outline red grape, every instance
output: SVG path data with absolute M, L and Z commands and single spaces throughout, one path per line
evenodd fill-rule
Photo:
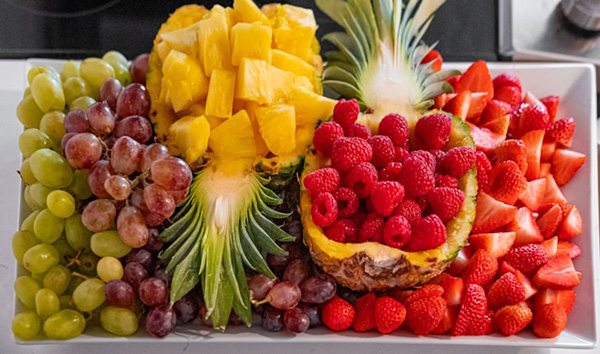
M 126 175 L 130 175 L 138 170 L 142 154 L 142 147 L 138 142 L 131 138 L 126 136 L 124 136 L 117 139 L 111 151 L 111 165 L 114 171 Z
M 176 322 L 176 316 L 175 312 L 171 309 L 165 306 L 162 307 L 154 308 L 150 311 L 146 317 L 146 329 L 149 334 L 155 337 L 161 338 L 167 336 L 174 329 Z
M 128 179 L 120 175 L 112 175 L 105 180 L 104 187 L 107 192 L 116 200 L 121 201 L 127 199 L 131 193 L 131 185 Z
M 291 308 L 293 309 L 286 310 L 284 314 L 284 324 L 287 330 L 291 332 L 298 333 L 302 333 L 307 331 L 310 325 L 310 320 L 308 316 L 302 309 L 298 308 Z
M 270 268 L 276 271 L 283 271 L 292 260 L 301 258 L 302 254 L 302 251 L 299 245 L 295 243 L 287 242 L 280 245 L 283 250 L 288 252 L 288 255 L 283 255 L 267 254 L 267 262 Z
M 319 309 L 318 305 L 303 303 L 301 302 L 298 306 L 298 308 L 302 309 L 307 315 L 308 316 L 310 321 L 310 325 L 309 328 L 314 328 L 321 324 Z
M 261 301 L 266 298 L 268 294 L 273 287 L 277 283 L 276 279 L 271 279 L 266 276 L 262 274 L 257 274 L 248 279 L 248 285 L 249 289 L 252 293 L 251 299 L 255 301 Z
M 148 241 L 144 247 L 146 249 L 150 251 L 160 251 L 162 248 L 164 244 L 162 240 L 160 239 L 159 235 L 159 231 L 155 228 L 150 228 L 148 229 L 149 235 Z
M 170 155 L 167 147 L 161 144 L 157 143 L 152 144 L 147 146 L 144 150 L 142 162 L 142 171 L 148 171 L 152 166 L 153 162 L 166 157 L 169 157 Z
M 88 119 L 91 126 L 96 134 L 102 136 L 106 135 L 112 132 L 115 126 L 115 117 L 112 112 L 109 106 L 106 102 L 96 102 L 89 107 L 87 114 Z
M 167 157 L 156 161 L 152 164 L 151 173 L 152 178 L 156 184 L 167 190 L 181 190 L 189 187 L 193 176 L 189 166 L 181 159 L 173 157 Z
M 128 136 L 132 138 L 140 143 L 144 143 L 151 139 L 152 135 L 152 128 L 151 124 L 148 119 L 140 116 L 129 116 L 117 122 L 114 133 L 117 138 L 123 136 Z
M 189 193 L 189 188 L 186 188 L 182 190 L 171 190 L 167 191 L 173 198 L 176 205 L 177 205 L 185 201 Z
M 140 300 L 145 304 L 149 306 L 155 307 L 167 304 L 169 297 L 169 291 L 167 285 L 161 280 L 157 278 L 151 277 L 153 278 L 148 278 L 142 281 L 139 287 L 138 291 Z
M 111 167 L 109 162 L 106 160 L 100 160 L 93 165 L 90 169 L 88 177 L 88 184 L 93 194 L 100 198 L 109 198 L 110 196 L 106 190 L 104 186 L 105 182 L 114 172 Z
M 183 324 L 188 323 L 192 321 L 197 317 L 199 309 L 198 306 L 198 302 L 189 294 L 184 296 L 172 306 L 175 312 L 178 322 Z
M 302 293 L 302 301 L 308 303 L 317 304 L 321 304 L 331 299 L 336 294 L 337 286 L 335 280 L 331 276 L 324 274 L 320 274 L 313 277 L 309 278 L 301 284 L 300 288 Z
M 105 295 L 108 305 L 120 307 L 127 308 L 131 307 L 134 303 L 135 299 L 135 294 L 133 288 L 126 282 L 122 280 L 112 280 L 107 282 L 105 286 Z
M 114 135 L 112 135 L 104 139 L 104 142 L 106 146 L 110 149 L 112 149 L 117 139 Z
M 67 142 L 74 136 L 80 133 L 65 133 L 61 139 L 61 147 L 63 151 L 65 150 Z
M 65 155 L 71 166 L 77 169 L 87 169 L 100 160 L 102 153 L 102 146 L 99 139 L 94 134 L 88 133 L 80 133 L 70 138 L 66 144 L 65 149 Z
M 109 229 L 113 224 L 116 214 L 116 207 L 109 199 L 98 199 L 92 201 L 85 206 L 82 213 L 82 222 L 86 228 L 93 232 L 101 232 Z
M 146 77 L 149 65 L 149 54 L 143 53 L 136 57 L 131 63 L 129 69 L 132 78 L 132 82 L 141 84 L 146 86 Z
M 166 218 L 171 216 L 175 210 L 175 203 L 173 197 L 167 193 L 164 189 L 156 184 L 149 184 L 145 186 L 143 192 L 144 200 L 148 209 L 152 213 L 157 214 Z
M 122 84 L 118 80 L 114 78 L 107 78 L 103 83 L 100 88 L 99 96 L 101 101 L 105 101 L 113 112 L 116 111 L 116 105 L 117 99 L 123 88 Z
M 125 262 L 126 264 L 136 262 L 143 266 L 146 270 L 150 271 L 150 270 L 153 265 L 153 255 L 147 250 L 142 248 L 133 249 L 126 257 Z
M 132 83 L 123 89 L 119 95 L 117 100 L 116 111 L 119 117 L 126 117 L 136 115 L 147 117 L 150 110 L 150 97 L 148 92 L 144 86 L 138 83 Z
M 90 131 L 90 125 L 86 113 L 80 110 L 72 110 L 67 113 L 64 119 L 64 125 L 66 133 L 84 133 Z
M 301 259 L 295 259 L 289 263 L 284 272 L 283 277 L 283 281 L 288 281 L 297 285 L 302 284 L 309 276 L 309 271 L 307 263 Z
M 148 229 L 146 225 L 146 221 L 144 217 L 138 209 L 132 206 L 125 206 L 120 211 L 117 220 L 117 230 L 122 241 L 130 247 L 135 248 L 143 247 L 146 243 L 148 239 Z
M 269 306 L 265 308 L 262 314 L 261 321 L 262 326 L 268 331 L 273 332 L 279 332 L 283 327 L 283 312 L 275 308 Z
M 149 212 L 145 217 L 147 226 L 152 227 L 157 227 L 161 225 L 168 217 L 169 216 L 164 216 L 160 214 Z
M 143 266 L 136 262 L 126 264 L 124 268 L 124 274 L 122 279 L 126 282 L 132 286 L 133 290 L 137 293 L 140 285 L 142 281 L 148 277 L 148 272 Z
M 170 282 L 171 282 L 171 278 L 170 276 L 165 269 L 159 269 L 154 272 L 154 277 L 159 279 L 169 286 Z
M 296 307 L 300 301 L 301 295 L 301 291 L 299 287 L 295 284 L 285 281 L 277 284 L 271 289 L 267 297 L 268 301 L 270 305 L 281 310 L 287 310 Z

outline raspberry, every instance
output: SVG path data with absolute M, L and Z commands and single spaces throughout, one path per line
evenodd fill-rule
M 313 220 L 315 224 L 322 227 L 326 227 L 332 225 L 336 221 L 338 214 L 337 202 L 334 196 L 330 193 L 321 193 L 314 199 L 312 205 L 311 209 L 311 213 Z
M 376 295 L 373 293 L 369 293 L 356 300 L 354 304 L 356 313 L 355 318 L 353 325 L 354 330 L 359 333 L 368 331 L 376 328 L 375 315 L 375 303 L 377 299 Z
M 421 217 L 421 210 L 419 206 L 415 201 L 411 200 L 403 200 L 393 212 L 392 215 L 396 215 L 405 217 L 412 226 L 416 225 L 420 221 Z
M 371 160 L 373 152 L 371 147 L 366 140 L 359 138 L 347 138 L 339 138 L 334 141 L 331 156 L 332 166 L 340 171 L 345 172 L 349 171 L 357 165 L 363 162 L 368 162 Z
M 338 209 L 338 213 L 339 217 L 344 218 L 350 218 L 355 215 L 359 208 L 360 202 L 357 195 L 352 189 L 348 188 L 341 188 L 333 193 L 337 200 Z
M 437 150 L 433 149 L 435 150 L 429 150 L 428 152 L 434 156 L 436 161 L 436 169 L 435 167 L 436 173 L 441 173 L 442 171 L 442 167 L 441 162 L 443 159 L 445 155 L 445 152 L 441 150 Z
M 378 134 L 384 135 L 389 137 L 392 141 L 394 145 L 398 146 L 402 146 L 407 140 L 409 135 L 409 131 L 408 124 L 405 118 L 398 114 L 387 114 L 382 120 L 379 125 L 378 130 Z
M 425 195 L 431 191 L 435 184 L 434 172 L 429 164 L 423 158 L 411 156 L 404 161 L 400 177 L 400 182 L 404 185 L 407 195 L 414 196 L 420 196 Z
M 425 145 L 427 149 L 442 149 L 449 139 L 452 123 L 450 117 L 444 114 L 434 114 L 432 115 L 425 116 L 418 120 L 415 126 L 415 133 L 418 139 Z
M 404 197 L 404 187 L 399 182 L 391 181 L 384 181 L 380 182 L 376 182 L 371 193 L 371 199 L 374 208 L 377 213 L 383 216 L 389 216 L 397 205 L 401 202 Z
M 418 205 L 422 213 L 423 212 L 428 208 L 429 203 L 426 195 L 424 196 L 419 196 L 414 198 L 415 203 Z
M 355 225 L 359 228 L 364 222 L 366 220 L 367 214 L 361 211 L 359 211 L 351 218 Z
M 458 182 L 457 178 L 448 175 L 436 174 L 435 177 L 435 187 L 443 187 L 458 188 Z
M 361 138 L 367 140 L 370 136 L 371 138 L 371 133 L 370 129 L 366 126 L 362 124 L 358 124 L 356 123 L 349 126 L 344 129 L 344 133 L 346 137 L 356 137 Z
M 434 213 L 437 214 L 444 223 L 448 221 L 459 211 L 463 204 L 464 200 L 464 193 L 459 189 L 447 187 L 435 187 L 428 195 L 428 201 Z
M 330 226 L 326 229 L 325 234 L 329 239 L 337 242 L 344 243 L 356 242 L 357 236 L 357 229 L 355 225 L 351 220 L 347 219 L 338 219 Z
M 399 146 L 395 146 L 395 157 L 394 161 L 397 162 L 403 162 L 409 155 L 409 151 L 404 148 Z
M 358 238 L 359 242 L 380 242 L 382 239 L 382 235 L 385 222 L 383 218 L 377 214 L 371 211 L 367 216 L 359 230 L 359 234 Z
M 429 152 L 424 150 L 415 150 L 417 151 L 412 151 L 409 155 L 409 157 L 415 157 L 423 159 L 431 169 L 432 171 L 436 171 L 437 160 L 435 156 Z
M 383 334 L 390 333 L 399 328 L 403 324 L 406 317 L 406 309 L 400 302 L 389 296 L 384 296 L 376 300 L 375 305 L 375 320 L 378 331 Z
M 331 154 L 333 144 L 335 140 L 344 136 L 344 132 L 342 128 L 338 123 L 332 122 L 324 122 L 316 129 L 313 140 L 313 144 L 314 148 L 324 156 L 329 157 Z
M 317 197 L 320 193 L 330 193 L 334 191 L 339 187 L 340 179 L 339 173 L 335 169 L 331 168 L 323 168 L 312 172 L 305 177 L 303 183 L 310 193 L 313 198 Z
M 427 335 L 436 328 L 444 316 L 445 315 L 447 306 L 445 301 L 440 296 L 430 296 L 428 297 L 420 298 L 406 305 L 407 307 L 407 314 L 406 323 L 408 328 L 414 333 L 418 335 Z
M 351 304 L 337 296 L 335 296 L 324 305 L 322 312 L 322 322 L 330 329 L 336 331 L 342 331 L 351 327 L 353 323 L 355 315 L 355 310 Z
M 360 107 L 356 99 L 347 100 L 343 99 L 340 99 L 334 108 L 333 113 L 333 120 L 339 124 L 343 127 L 347 127 L 355 123 L 358 118 L 360 111 Z
M 383 168 L 389 163 L 393 161 L 395 157 L 395 150 L 392 141 L 389 137 L 382 135 L 376 135 L 369 138 L 368 141 L 372 148 L 373 152 L 371 163 L 377 168 Z
M 399 181 L 402 168 L 402 164 L 398 162 L 389 162 L 386 167 L 382 169 L 379 173 L 379 180 L 382 181 Z
M 410 241 L 407 248 L 408 250 L 413 252 L 426 250 L 435 248 L 445 243 L 446 241 L 446 230 L 444 225 L 440 218 L 436 215 L 430 215 L 421 219 L 413 229 Z
M 378 174 L 376 168 L 371 164 L 367 162 L 363 162 L 354 167 L 347 175 L 344 182 L 345 186 L 354 190 L 359 198 L 365 198 L 369 196 L 374 185 L 378 179 Z
M 386 222 L 383 231 L 383 240 L 386 245 L 396 248 L 401 249 L 409 242 L 411 234 L 411 228 L 410 224 L 406 218 L 402 216 L 391 216 Z
M 448 174 L 457 178 L 459 178 L 466 174 L 473 166 L 476 161 L 476 157 L 475 152 L 472 148 L 466 147 L 457 147 L 449 150 L 442 161 L 442 166 L 446 172 Z

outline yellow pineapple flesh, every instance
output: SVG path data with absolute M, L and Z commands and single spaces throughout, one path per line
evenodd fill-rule
M 232 115 L 236 76 L 236 72 L 231 70 L 224 70 L 218 69 L 213 71 L 210 79 L 208 91 L 205 108 L 206 115 L 222 118 L 227 118 Z
M 225 121 L 210 132 L 208 145 L 214 154 L 220 159 L 253 158 L 256 156 L 256 147 L 254 141 L 254 134 L 249 116 L 245 110 L 241 110 Z
M 208 81 L 204 74 L 200 65 L 196 59 L 176 50 L 171 50 L 169 54 L 166 58 L 162 68 L 162 79 L 161 100 L 164 102 L 171 102 L 173 109 L 177 112 L 181 111 L 189 107 L 192 103 L 200 101 L 206 97 L 208 90 Z
M 315 79 L 315 71 L 314 67 L 309 64 L 301 59 L 293 55 L 287 53 L 283 51 L 276 49 L 272 49 L 272 60 L 271 62 L 273 66 L 279 69 L 291 72 L 298 76 L 305 77 L 310 80 L 311 84 Z
M 180 119 L 171 125 L 169 129 L 169 147 L 175 151 L 175 154 L 183 156 L 186 162 L 192 164 L 202 157 L 208 146 L 208 141 L 210 133 L 210 126 L 205 116 L 187 116 Z
M 246 23 L 239 23 L 232 27 L 231 32 L 231 47 L 232 49 L 231 62 L 233 66 L 239 66 L 242 58 L 251 58 L 264 60 L 268 63 L 271 63 L 271 51 L 272 31 L 271 27 L 263 25 L 258 22 L 250 24 Z
M 257 22 L 261 22 L 262 24 L 269 25 L 269 20 L 261 11 L 255 3 L 251 0 L 233 0 L 233 8 L 242 22 L 250 23 Z
M 214 69 L 231 69 L 230 59 L 231 53 L 227 15 L 223 7 L 216 5 L 211 10 L 209 17 L 200 21 L 198 24 L 199 50 L 199 55 L 205 74 L 210 77 Z
M 318 95 L 311 91 L 301 86 L 295 86 L 292 94 L 291 103 L 295 108 L 297 125 L 311 125 L 313 128 L 322 117 L 326 116 L 328 117 L 332 115 L 336 101 L 323 96 Z
M 296 148 L 296 125 L 295 110 L 293 106 L 283 105 L 275 105 L 268 107 L 261 107 L 256 110 L 256 117 L 261 135 L 270 151 L 276 155 L 284 155 L 289 153 Z

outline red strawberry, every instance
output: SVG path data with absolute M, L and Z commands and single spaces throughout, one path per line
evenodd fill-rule
M 360 107 L 356 99 L 347 100 L 343 99 L 340 99 L 335 106 L 333 112 L 333 120 L 339 124 L 343 127 L 348 127 L 355 123 L 358 118 L 360 111 Z
M 338 219 L 330 226 L 326 229 L 325 233 L 327 237 L 331 240 L 341 243 L 356 242 L 357 236 L 358 231 L 356 226 L 351 220 L 347 219 Z
M 352 305 L 346 301 L 336 296 L 324 304 L 322 311 L 322 321 L 325 325 L 325 326 L 334 331 L 342 331 L 351 327 L 353 323 L 355 315 L 355 311 Z
M 526 105 L 521 111 L 519 122 L 519 130 L 521 135 L 533 130 L 545 130 L 548 126 L 550 122 L 550 118 L 544 106 L 532 105 Z
M 359 198 L 365 198 L 370 195 L 374 185 L 378 179 L 378 174 L 376 168 L 371 164 L 367 162 L 363 162 L 354 167 L 346 176 L 344 183 L 345 186 L 355 191 L 355 192 Z
M 330 193 L 336 190 L 339 186 L 340 181 L 340 177 L 338 171 L 332 168 L 322 168 L 308 174 L 304 179 L 303 182 L 304 185 L 310 193 L 312 198 L 316 198 L 319 194 L 324 193 Z
M 484 289 L 480 285 L 474 284 L 466 284 L 465 291 L 457 319 L 454 327 L 451 331 L 451 336 L 466 335 L 471 334 L 471 326 L 476 323 L 478 323 L 484 319 L 488 312 L 488 308 L 487 301 Z
M 334 196 L 330 193 L 321 193 L 313 200 L 311 208 L 311 215 L 314 223 L 319 226 L 326 227 L 332 225 L 336 220 L 338 216 L 338 209 L 337 202 Z
M 534 300 L 534 306 L 535 312 L 540 311 L 542 306 L 546 304 L 551 303 L 556 304 L 563 308 L 568 316 L 574 305 L 576 298 L 576 292 L 572 290 L 565 290 L 543 289 L 536 296 Z
M 547 110 L 550 118 L 550 123 L 554 122 L 556 117 L 560 100 L 560 97 L 555 95 L 549 95 L 551 96 L 547 96 L 540 99 L 540 102 L 543 103 Z
M 486 155 L 481 151 L 477 151 L 476 154 L 477 179 L 478 185 L 478 192 L 484 191 L 488 191 L 489 185 L 489 176 L 488 174 L 492 167 L 490 162 Z
M 485 128 L 490 130 L 491 132 L 502 135 L 506 135 L 510 125 L 511 117 L 510 115 L 506 115 L 493 120 L 492 120 L 481 125 L 481 128 Z
M 562 186 L 569 182 L 585 162 L 586 158 L 584 154 L 570 150 L 562 149 L 557 149 L 552 158 L 552 173 L 558 186 Z
M 519 196 L 519 200 L 528 208 L 532 211 L 537 211 L 543 202 L 546 188 L 546 178 L 539 178 L 541 179 L 534 180 L 527 182 L 527 189 Z
M 568 241 L 559 241 L 557 245 L 557 251 L 556 255 L 568 254 L 572 259 L 573 259 L 577 257 L 581 254 L 581 252 L 580 248 L 576 245 Z
M 409 222 L 405 217 L 401 216 L 393 216 L 388 218 L 385 224 L 383 231 L 383 242 L 388 246 L 400 249 L 404 247 L 409 241 L 411 236 L 411 226 Z
M 524 301 L 517 304 L 506 306 L 496 312 L 495 317 L 496 322 L 502 333 L 506 335 L 512 335 L 520 332 L 533 320 L 533 314 L 531 310 Z
M 457 277 L 447 276 L 440 284 L 444 291 L 442 297 L 446 302 L 448 306 L 455 306 L 460 305 L 462 299 L 462 295 L 464 287 L 463 279 Z
M 556 150 L 556 143 L 551 141 L 544 141 L 542 144 L 541 150 L 540 161 L 543 162 L 550 162 L 554 153 Z
M 491 162 L 490 161 L 485 153 L 481 151 L 476 151 L 476 165 L 481 166 L 482 170 L 486 171 L 490 171 L 492 168 Z
M 563 219 L 563 213 L 561 208 L 559 204 L 554 204 L 551 208 L 538 218 L 537 223 L 542 234 L 544 238 L 548 238 L 552 237 L 557 229 L 560 225 Z
M 494 314 L 492 310 L 489 310 L 487 314 L 477 321 L 471 324 L 470 335 L 489 335 L 495 332 L 495 327 L 496 327 L 494 318 Z
M 537 293 L 538 289 L 531 283 L 527 277 L 513 267 L 508 263 L 502 260 L 499 270 L 499 274 L 513 273 L 517 278 L 520 284 L 522 285 L 525 292 L 525 300 L 529 299 L 529 298 Z
M 414 201 L 409 199 L 404 199 L 393 212 L 392 215 L 396 215 L 405 217 L 409 221 L 410 225 L 416 225 L 421 218 L 421 210 L 418 204 Z
M 447 175 L 435 174 L 435 186 L 438 187 L 443 187 L 458 188 L 458 181 L 456 177 L 451 176 Z
M 404 161 L 400 177 L 400 181 L 404 186 L 407 195 L 412 197 L 426 195 L 435 187 L 435 181 L 434 172 L 429 164 L 423 158 L 416 156 L 411 156 Z
M 475 150 L 469 147 L 455 147 L 446 152 L 442 160 L 442 167 L 446 172 L 448 174 L 454 177 L 459 178 L 466 174 L 473 166 L 476 161 L 476 157 Z
M 527 181 L 518 166 L 514 161 L 505 161 L 496 165 L 489 174 L 490 180 L 489 194 L 499 201 L 512 205 L 517 201 L 519 196 L 527 189 Z
M 392 141 L 389 137 L 382 135 L 376 135 L 369 138 L 368 141 L 372 148 L 373 152 L 371 162 L 377 169 L 383 168 L 390 162 L 394 161 L 395 153 L 394 146 Z
M 488 292 L 488 303 L 491 308 L 499 308 L 508 305 L 513 305 L 525 300 L 525 290 L 514 273 L 508 272 L 500 277 L 492 286 Z
M 376 328 L 375 315 L 375 303 L 377 299 L 376 295 L 373 293 L 369 293 L 356 300 L 354 304 L 355 310 L 355 318 L 353 323 L 353 327 L 354 331 L 359 332 L 365 332 Z
M 497 164 L 506 161 L 514 161 L 519 167 L 522 173 L 525 174 L 527 170 L 527 153 L 525 145 L 523 141 L 518 139 L 510 139 L 512 140 L 507 140 L 497 146 L 495 151 L 497 160 Z
M 443 61 L 442 58 L 441 54 L 436 50 L 430 50 L 421 61 L 421 64 L 424 64 L 431 63 L 434 72 L 438 72 L 441 70 Z
M 372 157 L 373 152 L 371 147 L 366 140 L 354 137 L 350 138 L 344 137 L 345 138 L 340 138 L 334 141 L 332 151 L 331 158 L 332 166 L 342 172 L 348 172 L 354 167 L 361 163 L 370 161 Z
M 509 73 L 503 73 L 499 75 L 493 80 L 493 85 L 495 90 L 501 87 L 505 86 L 521 88 L 521 84 L 519 79 L 516 75 Z
M 557 254 L 558 246 L 558 237 L 554 236 L 554 237 L 548 239 L 539 244 L 543 247 L 544 247 L 546 254 L 549 259 L 553 257 Z
M 540 166 L 539 178 L 544 178 L 548 176 L 550 174 L 551 170 L 551 164 L 549 163 L 541 163 Z
M 493 279 L 498 270 L 498 261 L 488 252 L 482 249 L 478 249 L 472 257 L 467 267 L 464 271 L 462 275 L 463 280 L 467 283 L 471 283 L 475 284 L 484 285 Z
M 552 338 L 556 337 L 566 328 L 567 318 L 566 312 L 557 304 L 550 303 L 542 306 L 536 313 L 533 323 L 533 330 L 535 335 L 541 338 Z
M 557 184 L 552 174 L 549 174 L 546 178 L 546 189 L 544 199 L 542 205 L 552 203 L 566 203 L 567 201 Z
M 572 145 L 572 141 L 575 129 L 575 122 L 573 118 L 567 118 L 560 120 L 553 123 L 546 129 L 546 136 L 553 141 L 561 144 L 564 146 L 569 147 Z
M 513 244 L 516 236 L 515 232 L 499 232 L 496 233 L 471 234 L 469 237 L 469 244 L 476 249 L 483 249 L 490 253 L 494 258 L 501 258 L 506 254 Z
M 511 105 L 501 101 L 493 99 L 488 102 L 486 107 L 482 114 L 480 124 L 484 124 L 503 117 L 511 115 L 513 110 Z
M 334 122 L 324 122 L 319 126 L 315 132 L 313 140 L 313 144 L 315 149 L 316 150 L 326 157 L 329 157 L 335 140 L 344 136 L 344 132 L 342 128 L 338 123 Z
M 418 139 L 424 144 L 427 149 L 442 149 L 447 142 L 448 142 L 451 131 L 451 127 L 452 123 L 450 117 L 444 114 L 433 114 L 422 117 L 418 120 L 415 126 L 415 133 Z
M 358 240 L 360 243 L 365 242 L 378 242 L 382 241 L 384 224 L 385 224 L 385 220 L 375 212 L 370 212 L 367 216 L 361 226 L 359 231 Z
M 507 231 L 512 231 L 516 233 L 516 236 L 514 244 L 515 247 L 522 246 L 531 243 L 541 243 L 544 239 L 533 215 L 529 209 L 525 207 L 523 207 L 518 210 L 514 221 L 508 224 Z
M 471 248 L 465 245 L 458 253 L 454 260 L 447 269 L 448 273 L 454 276 L 459 276 L 462 272 L 468 265 L 472 254 Z
M 464 192 L 456 188 L 442 187 L 436 187 L 428 195 L 428 200 L 433 212 L 439 216 L 441 220 L 445 223 L 454 217 L 463 205 L 464 199 Z
M 481 128 L 471 123 L 467 122 L 471 130 L 471 134 L 475 144 L 478 151 L 482 151 L 488 153 L 494 150 L 496 146 L 505 140 L 506 136 L 504 135 L 495 133 L 486 128 Z
M 453 76 L 445 80 L 447 81 L 454 89 L 457 83 L 459 79 L 460 81 L 461 75 L 455 75 L 457 76 Z
M 552 258 L 543 266 L 538 270 L 533 279 L 533 281 L 537 286 L 555 289 L 570 289 L 578 285 L 580 281 L 578 274 L 575 269 L 570 256 L 566 254 L 559 255 Z
M 430 297 L 441 297 L 444 292 L 444 288 L 437 284 L 426 284 L 412 293 L 404 302 L 406 306 L 410 305 L 413 302 L 419 299 Z
M 438 95 L 434 100 L 434 108 L 437 109 L 442 109 L 443 106 L 458 94 L 455 93 L 445 93 Z
M 395 146 L 400 146 L 404 144 L 407 140 L 409 133 L 408 123 L 404 117 L 398 114 L 387 114 L 382 120 L 379 125 L 378 130 L 378 134 L 387 136 L 391 139 Z
M 494 93 L 494 99 L 504 102 L 514 107 L 519 105 L 521 102 L 522 92 L 519 87 L 511 86 L 503 86 L 496 89 Z
M 445 243 L 446 241 L 446 233 L 445 226 L 438 216 L 434 214 L 422 218 L 412 230 L 411 238 L 407 248 L 408 251 L 412 252 L 416 252 L 435 248 Z
M 532 93 L 528 91 L 529 92 L 526 92 L 523 98 L 523 103 L 526 104 L 540 107 L 541 109 L 546 110 L 546 108 L 542 102 Z
M 389 296 L 384 296 L 377 299 L 375 303 L 375 322 L 378 331 L 383 334 L 391 333 L 400 327 L 404 322 L 407 315 L 407 310 L 402 303 Z
M 415 291 L 411 290 L 409 290 L 396 288 L 391 291 L 390 297 L 391 296 L 398 301 L 402 303 L 404 303 L 409 296 Z
M 482 114 L 485 108 L 491 97 L 489 96 L 487 92 L 471 92 L 471 101 L 467 115 L 467 120 L 474 123 L 474 124 L 478 124 Z
M 486 92 L 489 100 L 494 96 L 494 87 L 492 81 L 486 62 L 482 60 L 480 60 L 473 63 L 462 75 L 456 85 L 455 92 L 458 93 L 468 90 L 472 92 Z
M 390 216 L 393 211 L 404 198 L 404 187 L 399 182 L 391 181 L 381 181 L 375 183 L 371 192 L 371 199 L 374 208 L 377 213 L 383 216 Z
M 442 334 L 447 332 L 453 328 L 458 314 L 458 307 L 451 307 L 447 306 L 443 317 L 438 325 L 431 333 L 436 334 Z
M 452 114 L 460 118 L 464 121 L 466 120 L 470 105 L 471 105 L 471 92 L 467 90 L 458 94 L 444 105 L 442 109 L 447 112 Z
M 574 205 L 569 211 L 564 214 L 563 220 L 556 233 L 558 237 L 562 240 L 571 238 L 581 234 L 583 228 L 582 223 L 582 219 L 580 214 L 577 208 Z
M 523 135 L 519 138 L 524 142 L 527 150 L 527 164 L 528 168 L 525 177 L 529 180 L 538 179 L 540 170 L 541 148 L 543 142 L 544 130 L 532 130 Z
M 472 229 L 472 232 L 479 233 L 490 232 L 511 222 L 515 217 L 517 211 L 516 207 L 506 204 L 496 200 L 489 195 L 483 192 L 482 192 L 477 195 L 476 214 Z
M 447 306 L 445 301 L 440 296 L 428 296 L 430 297 L 421 298 L 406 304 L 406 323 L 408 328 L 414 333 L 418 335 L 427 335 L 437 327 L 445 314 Z
M 504 258 L 504 260 L 516 269 L 526 274 L 536 270 L 541 266 L 547 263 L 548 259 L 544 249 L 540 244 L 530 244 L 511 249 Z

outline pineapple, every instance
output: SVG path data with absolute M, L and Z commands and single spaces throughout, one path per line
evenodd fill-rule
M 233 66 L 239 66 L 242 58 L 251 58 L 263 60 L 270 64 L 272 55 L 271 51 L 272 31 L 271 27 L 260 24 L 260 22 L 256 22 L 251 24 L 245 23 L 239 23 L 232 27 L 231 32 L 231 45 L 232 51 L 231 62 Z
M 199 54 L 199 58 L 203 66 L 205 74 L 210 77 L 214 69 L 231 69 L 231 65 L 230 61 L 231 55 L 231 50 L 229 38 L 229 30 L 226 10 L 222 7 L 216 4 L 210 11 L 209 17 L 198 22 Z
M 188 164 L 194 164 L 198 159 L 202 157 L 208 146 L 208 141 L 211 128 L 208 121 L 205 116 L 201 115 L 202 116 L 187 116 L 178 120 L 169 127 L 169 134 L 171 137 L 171 148 L 183 155 Z
M 249 116 L 245 110 L 241 110 L 229 119 L 219 125 L 210 132 L 210 136 L 208 144 L 212 151 L 218 158 L 225 159 L 248 158 L 254 158 L 256 155 L 256 148 L 254 142 L 254 134 Z
M 249 23 L 259 22 L 265 25 L 270 25 L 270 21 L 261 11 L 255 3 L 251 0 L 233 0 L 233 8 L 236 13 L 242 22 Z
M 243 58 L 238 69 L 235 98 L 240 99 L 257 102 L 262 105 L 263 104 L 270 105 L 274 103 L 286 101 L 291 93 L 295 80 L 295 76 L 293 73 L 281 70 L 274 67 L 263 60 L 259 60 L 247 58 Z
M 289 5 L 280 5 L 277 9 L 275 16 L 272 20 L 274 23 L 274 43 L 276 48 L 298 57 L 311 64 L 314 59 L 315 54 L 312 49 L 313 40 L 317 29 L 317 25 L 312 10 L 304 9 Z
M 315 68 L 301 59 L 297 57 L 277 49 L 272 49 L 272 65 L 277 68 L 283 70 L 291 72 L 298 76 L 302 77 L 306 77 L 311 83 L 315 81 Z
M 170 102 L 175 112 L 181 111 L 190 107 L 193 103 L 206 98 L 208 91 L 208 79 L 205 77 L 201 67 L 197 60 L 181 52 L 172 49 L 166 58 L 162 67 L 162 81 L 161 100 L 164 102 Z
M 281 104 L 268 107 L 261 107 L 256 110 L 256 117 L 261 135 L 264 140 L 266 145 L 273 154 L 278 155 L 284 155 L 293 151 L 296 147 L 295 133 L 296 125 L 296 119 L 294 106 Z
M 236 71 L 228 70 L 215 69 L 212 74 L 209 85 L 208 90 L 205 109 L 205 113 L 210 116 L 223 118 L 227 118 L 232 115 L 236 76 Z
M 336 101 L 316 94 L 305 87 L 297 86 L 292 90 L 291 102 L 295 108 L 296 118 L 296 123 L 299 125 L 310 125 L 314 128 L 323 115 L 328 117 L 332 115 Z

